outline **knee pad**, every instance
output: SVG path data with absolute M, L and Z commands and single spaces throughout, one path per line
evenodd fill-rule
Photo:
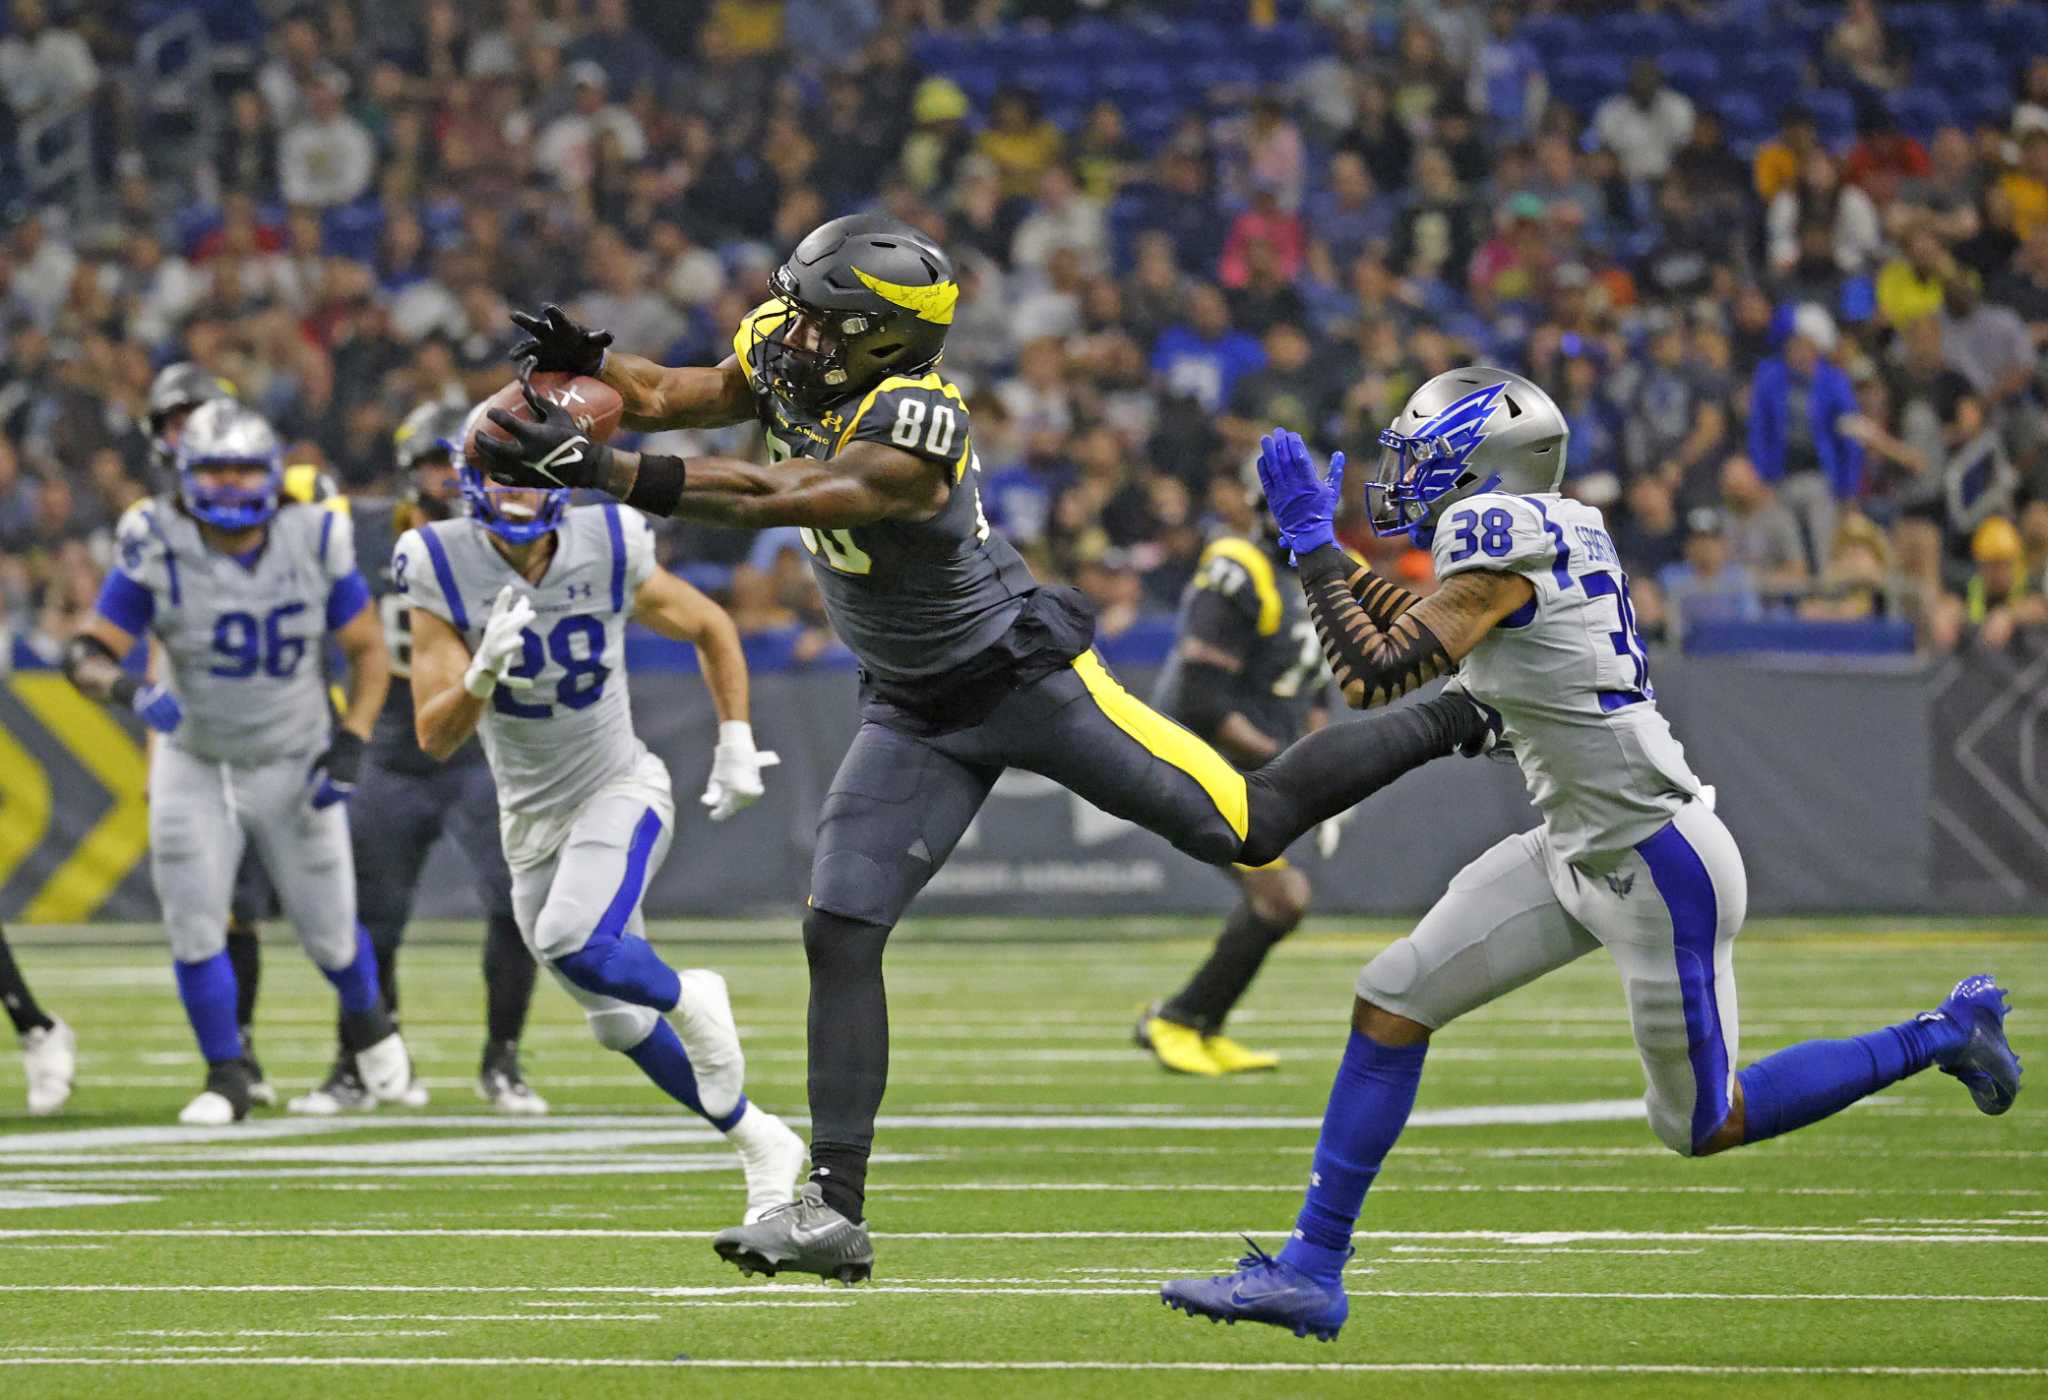
M 587 1012 L 586 1017 L 594 1038 L 603 1048 L 622 1053 L 629 1051 L 642 1042 L 653 1030 L 659 1018 L 653 1010 L 641 1006 L 621 1005 Z

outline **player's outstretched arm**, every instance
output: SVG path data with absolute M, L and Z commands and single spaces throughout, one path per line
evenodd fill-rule
M 491 691 L 475 694 L 464 685 L 473 658 L 461 635 L 446 621 L 423 608 L 411 608 L 412 661 L 410 678 L 415 704 L 416 738 L 422 750 L 438 760 L 445 760 L 464 744 L 475 730 Z
M 723 821 L 757 801 L 765 792 L 762 770 L 779 762 L 778 754 L 757 749 L 749 718 L 749 686 L 747 666 L 737 630 L 728 612 L 691 585 L 664 570 L 655 569 L 635 595 L 633 618 L 660 634 L 695 645 L 720 724 L 711 773 L 701 800 L 713 821 Z
M 1453 576 L 1435 593 L 1409 607 L 1386 630 L 1379 627 L 1353 594 L 1353 575 L 1360 567 L 1335 546 L 1322 546 L 1299 560 L 1301 584 L 1335 681 L 1352 709 L 1384 705 L 1452 669 L 1498 622 L 1534 597 L 1533 585 L 1517 574 L 1477 570 Z
M 621 394 L 627 427 L 640 431 L 719 426 L 746 421 L 753 416 L 753 400 L 736 356 L 715 368 L 662 366 L 642 357 L 610 350 L 611 333 L 584 327 L 556 305 L 548 304 L 537 314 L 513 312 L 511 320 L 527 337 L 511 348 L 510 357 L 537 370 L 597 376 Z

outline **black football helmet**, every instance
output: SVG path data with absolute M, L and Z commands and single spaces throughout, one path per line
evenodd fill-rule
M 194 362 L 182 361 L 166 366 L 153 379 L 149 393 L 144 426 L 149 439 L 153 464 L 172 480 L 176 479 L 176 446 L 167 435 L 173 427 L 182 425 L 183 417 L 201 404 L 216 399 L 234 400 L 237 396 L 234 385 Z
M 400 490 L 400 501 L 432 521 L 452 517 L 460 500 L 460 489 L 454 476 L 446 477 L 442 490 L 425 490 L 416 470 L 428 457 L 444 455 L 451 468 L 460 466 L 463 454 L 463 431 L 468 414 L 461 408 L 430 401 L 415 408 L 396 428 L 393 436 L 395 461 L 404 478 Z
M 767 313 L 755 318 L 756 363 L 772 390 L 812 410 L 867 392 L 890 376 L 920 373 L 940 359 L 959 295 L 951 261 L 935 241 L 899 219 L 863 213 L 830 221 L 811 232 L 769 279 L 770 290 L 785 314 Z

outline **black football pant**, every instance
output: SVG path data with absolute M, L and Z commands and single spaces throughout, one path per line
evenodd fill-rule
M 823 803 L 805 935 L 812 980 L 809 1016 L 809 1090 L 817 1177 L 835 1207 L 858 1219 L 865 1166 L 887 1074 L 888 1032 L 880 962 L 888 931 L 950 854 L 1004 768 L 1016 767 L 1050 778 L 1096 806 L 1161 835 L 1187 854 L 1212 865 L 1265 866 L 1316 823 L 1352 806 L 1420 764 L 1454 751 L 1477 723 L 1477 709 L 1462 701 L 1423 701 L 1325 728 L 1299 741 L 1258 771 L 1242 774 L 1210 746 L 1126 692 L 1091 651 L 1050 676 L 1009 694 L 979 723 L 937 736 L 906 733 L 870 717 L 859 729 Z

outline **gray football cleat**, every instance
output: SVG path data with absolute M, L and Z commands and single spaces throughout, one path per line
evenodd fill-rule
M 869 1279 L 875 1255 L 866 1223 L 856 1224 L 825 1203 L 819 1186 L 807 1182 L 796 1200 L 770 1209 L 756 1222 L 720 1231 L 712 1243 L 717 1254 L 749 1276 L 759 1272 L 771 1277 L 784 1270 L 810 1273 L 848 1285 Z

